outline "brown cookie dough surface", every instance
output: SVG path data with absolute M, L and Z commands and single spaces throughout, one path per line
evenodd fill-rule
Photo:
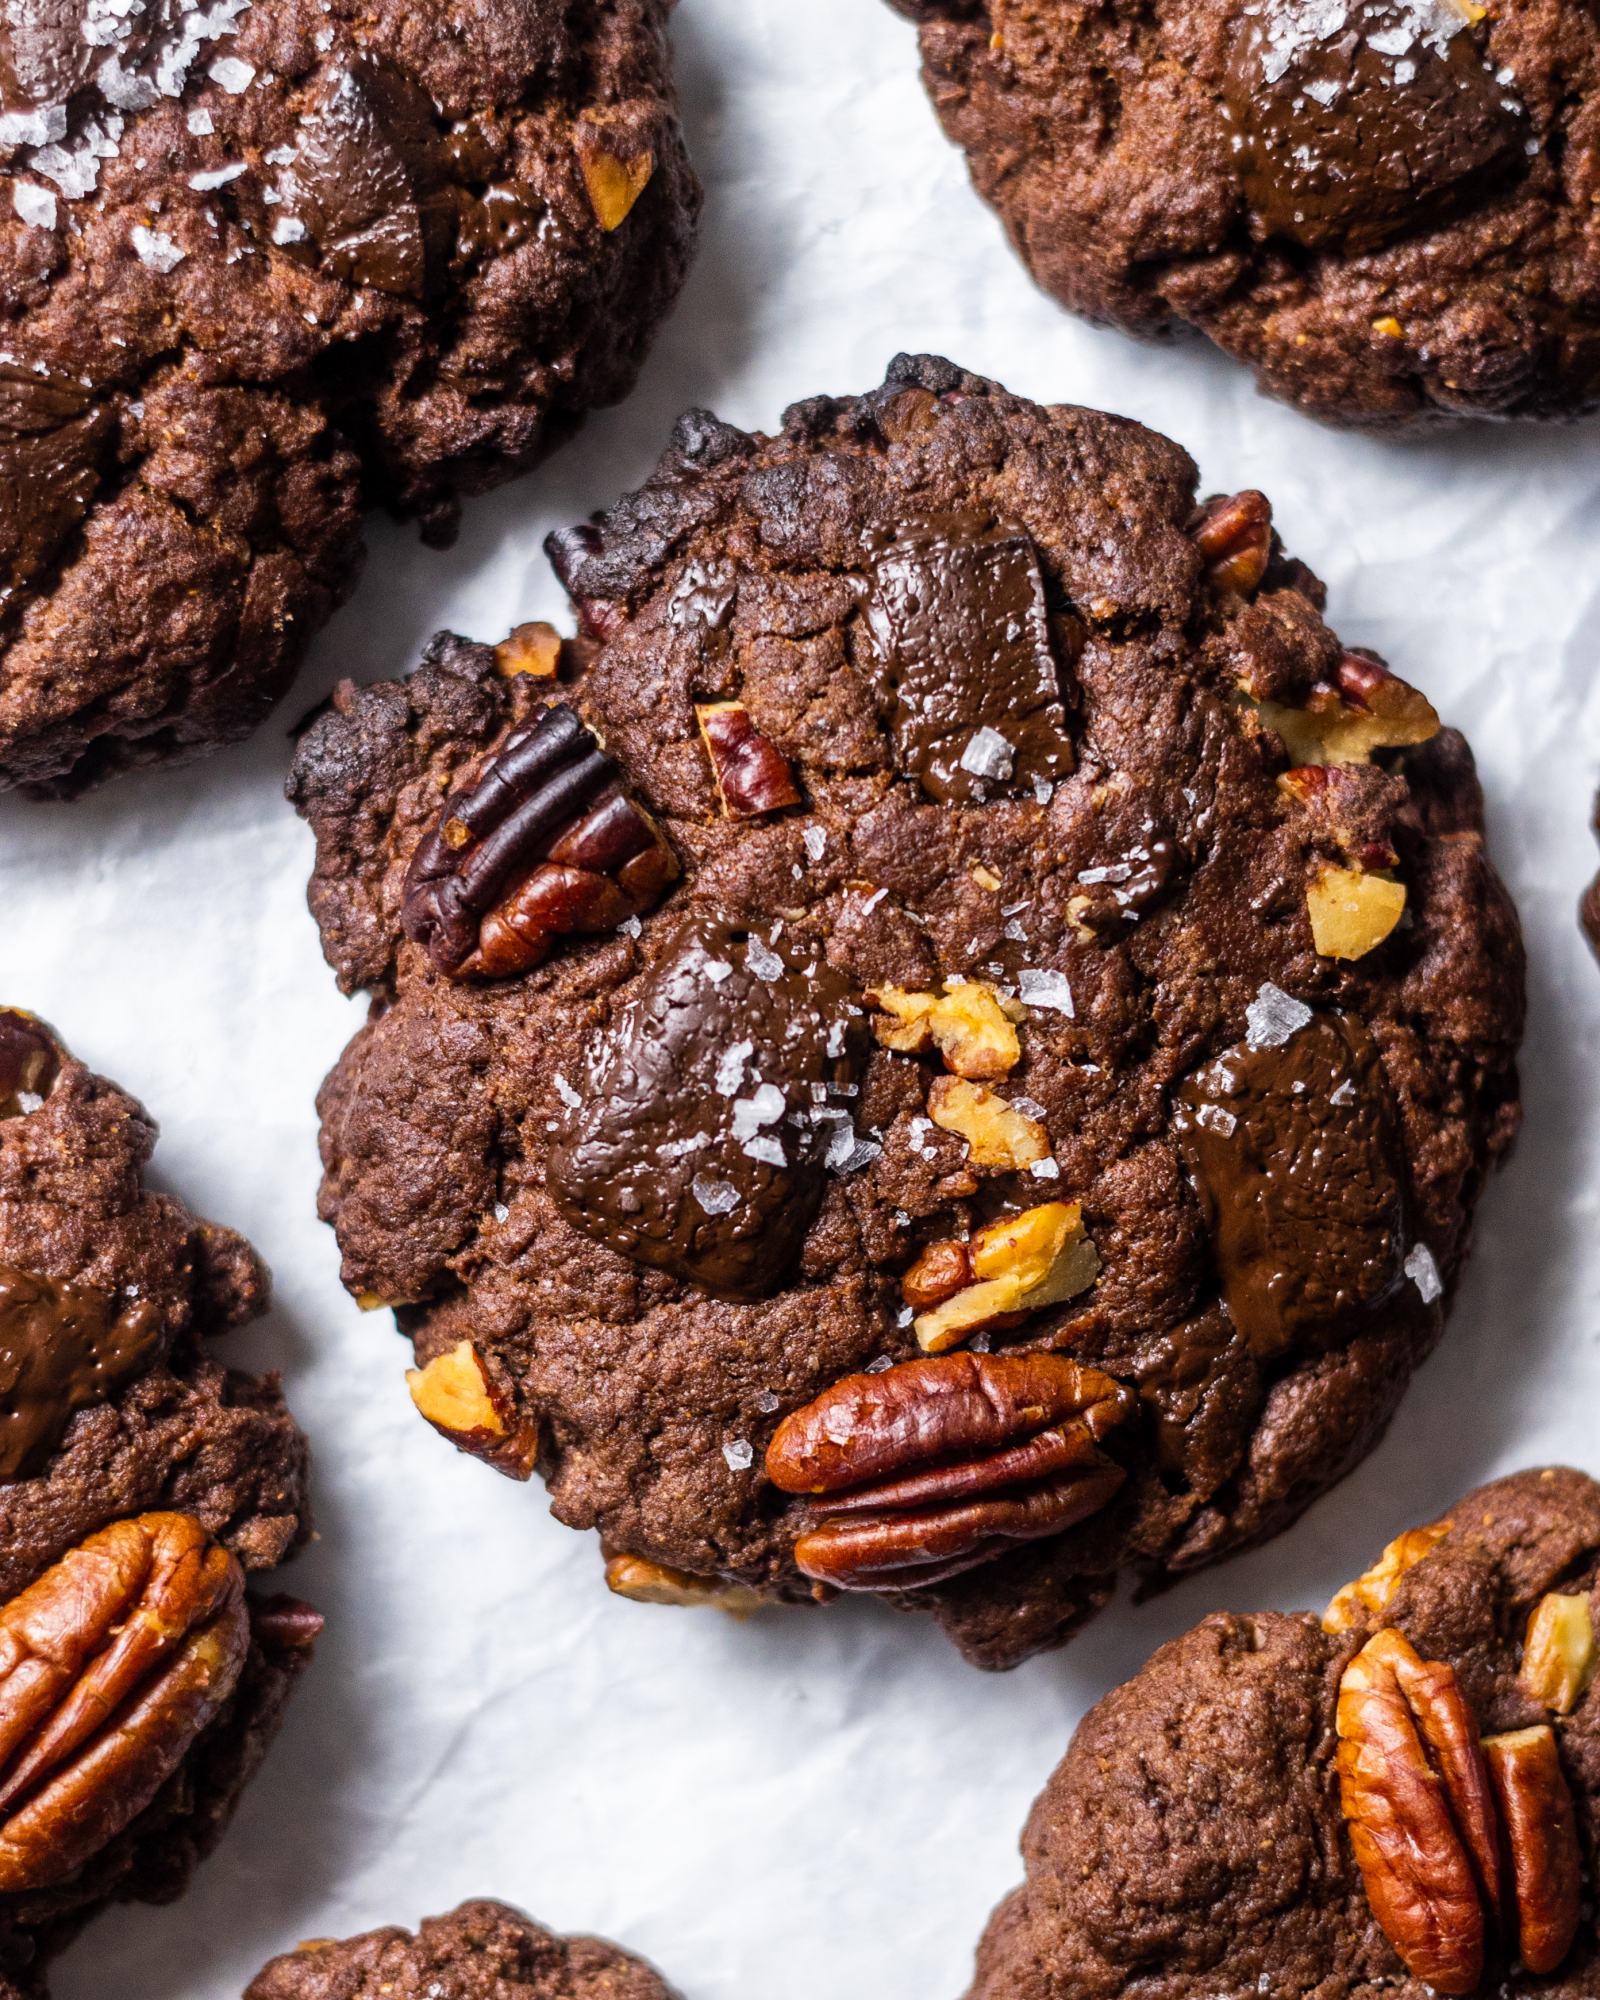
M 1397 1540 L 1374 1571 L 1337 1599 L 1322 1624 L 1310 1616 L 1214 1614 L 1091 1710 L 1033 1812 L 1023 1841 L 1027 1881 L 997 1912 L 980 1950 L 970 2000 L 1103 2000 L 1135 1992 L 1146 2000 L 1192 2000 L 1261 1991 L 1292 2000 L 1367 2000 L 1379 1993 L 1424 2000 L 1429 1990 L 1590 2000 L 1600 1982 L 1592 1903 L 1600 1836 L 1600 1697 L 1592 1688 L 1594 1619 L 1600 1615 L 1600 1486 L 1574 1471 L 1518 1474 L 1469 1494 L 1442 1522 Z M 1457 1963 L 1432 1989 L 1390 1941 L 1357 1856 L 1363 1816 L 1346 1811 L 1342 1773 L 1360 1759 L 1364 1824 L 1378 1828 L 1380 1796 L 1413 1844 L 1407 1906 L 1435 1911 L 1434 1938 Z M 1491 1776 L 1485 1852 L 1499 1885 L 1500 1919 L 1483 1920 L 1490 1902 L 1476 1864 L 1463 1868 L 1477 1739 L 1555 1754 L 1555 1810 L 1514 1811 Z M 1376 1655 L 1415 1656 L 1431 1671 L 1380 1748 L 1351 1695 Z M 1462 1780 L 1445 1786 L 1438 1749 L 1422 1751 L 1429 1776 L 1405 1786 L 1404 1715 L 1423 1741 L 1422 1715 L 1459 1715 Z M 1543 1636 L 1555 1603 L 1586 1660 L 1571 1679 L 1554 1673 Z M 1541 1949 L 1530 1913 L 1566 1906 L 1538 1976 L 1523 1962 Z M 1424 1926 L 1413 1921 L 1396 1936 L 1420 1963 Z M 1475 1924 L 1483 1936 L 1475 1968 L 1469 1947 Z
M 45 1963 L 97 1907 L 117 1899 L 170 1900 L 215 1841 L 266 1747 L 321 1621 L 296 1600 L 245 1589 L 266 1579 L 308 1536 L 306 1445 L 273 1379 L 242 1375 L 213 1358 L 211 1340 L 266 1309 L 268 1274 L 245 1241 L 144 1186 L 156 1129 L 138 1102 L 73 1058 L 50 1029 L 18 1010 L 0 1010 L 0 1967 L 30 1994 L 41 1992 Z
M 503 1903 L 482 1900 L 464 1903 L 448 1915 L 425 1919 L 414 1934 L 393 1926 L 342 1941 L 314 1940 L 269 1963 L 249 1985 L 244 2000 L 421 2000 L 673 2000 L 671 1991 L 649 1965 L 601 1939 L 559 1937 Z
M 473 0 L 422 7 L 240 0 L 116 9 L 20 0 L 0 20 L 0 783 L 70 793 L 123 768 L 183 755 L 248 733 L 283 693 L 310 638 L 355 581 L 363 504 L 419 516 L 430 538 L 449 538 L 461 499 L 528 465 L 593 406 L 622 396 L 683 278 L 700 204 L 678 123 L 665 29 L 668 0 Z
M 1593 227 L 1593 195 L 1600 169 L 1600 47 L 1589 0 L 1485 8 L 1452 0 L 1268 0 L 1243 8 L 1170 0 L 1139 9 L 1065 0 L 891 0 L 919 26 L 925 80 L 941 121 L 1038 282 L 1076 312 L 1144 335 L 1194 327 L 1252 368 L 1267 390 L 1323 418 L 1372 425 L 1409 425 L 1474 417 L 1577 415 L 1600 399 L 1600 254 Z
M 1131 1569 L 1160 1580 L 1276 1532 L 1370 1448 L 1441 1327 L 1482 1180 L 1514 1135 L 1522 963 L 1514 916 L 1486 858 L 1471 756 L 1415 691 L 1329 631 L 1316 579 L 1276 548 L 1261 495 L 1196 507 L 1195 468 L 1178 447 L 1115 417 L 1031 404 L 926 356 L 897 361 L 878 391 L 797 405 L 772 437 L 689 415 L 645 488 L 550 545 L 586 636 L 523 632 L 497 651 L 442 635 L 409 680 L 341 689 L 303 737 L 290 788 L 319 841 L 311 901 L 340 984 L 378 1002 L 321 1094 L 324 1195 L 351 1291 L 395 1305 L 420 1364 L 412 1393 L 439 1429 L 516 1477 L 541 1472 L 561 1521 L 600 1532 L 614 1589 L 651 1600 L 825 1599 L 843 1586 L 935 1613 L 973 1660 L 1000 1667 L 1065 1638 Z

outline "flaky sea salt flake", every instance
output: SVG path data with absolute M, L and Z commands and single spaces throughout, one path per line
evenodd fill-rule
M 754 1452 L 753 1447 L 748 1440 L 740 1438 L 725 1443 L 722 1448 L 725 1460 L 730 1470 L 736 1472 L 748 1471 L 754 1463 Z
M 728 1214 L 740 1203 L 739 1191 L 733 1183 L 702 1173 L 694 1176 L 690 1186 L 694 1198 L 706 1214 L 716 1216 Z
M 57 198 L 47 190 L 27 182 L 16 182 L 13 188 L 13 205 L 18 218 L 30 227 L 53 230 L 57 222 Z
M 1008 739 L 987 724 L 974 732 L 962 752 L 959 762 L 961 768 L 975 777 L 1004 781 L 1012 775 L 1015 758 L 1014 747 Z
M 1022 969 L 1018 975 L 1018 993 L 1025 1006 L 1040 1010 L 1057 1012 L 1070 1019 L 1075 1017 L 1075 1005 L 1069 983 L 1065 975 L 1058 971 L 1035 969 Z
M 160 274 L 171 273 L 188 255 L 169 235 L 137 223 L 131 231 L 131 240 L 136 253 L 143 264 Z
M 256 75 L 254 66 L 234 55 L 217 59 L 210 67 L 207 75 L 230 95 L 239 95 L 249 87 Z
M 1436 1261 L 1426 1244 L 1418 1242 L 1408 1251 L 1403 1267 L 1407 1276 L 1412 1280 L 1424 1304 L 1431 1304 L 1441 1297 L 1443 1289 L 1442 1281 Z
M 1247 1041 L 1253 1049 L 1282 1046 L 1312 1020 L 1312 1009 L 1271 982 L 1264 982 L 1246 1011 Z

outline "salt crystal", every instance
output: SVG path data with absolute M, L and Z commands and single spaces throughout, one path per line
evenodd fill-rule
M 780 978 L 784 971 L 784 963 L 781 957 L 766 946 L 759 938 L 753 936 L 747 942 L 745 955 L 747 967 L 765 982 Z
M 187 114 L 186 123 L 188 131 L 195 136 L 208 136 L 214 132 L 214 122 L 211 112 L 202 108 L 196 108 Z
M 1054 784 L 1050 781 L 1042 778 L 1034 779 L 1033 788 L 1035 800 L 1041 805 L 1048 805 L 1052 800 L 1054 793 Z
M 735 1099 L 732 1109 L 732 1131 L 735 1139 L 743 1140 L 751 1137 L 762 1128 L 773 1124 L 782 1118 L 786 1109 L 786 1102 L 782 1090 L 770 1083 L 762 1083 L 750 1097 Z
M 714 1088 L 720 1096 L 733 1097 L 741 1087 L 745 1063 L 753 1052 L 753 1043 L 745 1039 L 726 1048 L 719 1057 L 714 1077 Z
M 702 1173 L 695 1175 L 691 1183 L 691 1191 L 696 1201 L 707 1215 L 719 1216 L 729 1213 L 740 1203 L 739 1191 L 734 1184 Z
M 1047 1109 L 1036 1100 L 1024 1095 L 1017 1095 L 1010 1100 L 1012 1108 L 1033 1119 L 1043 1121 L 1047 1119 Z
M 1230 1137 L 1236 1128 L 1237 1120 L 1234 1114 L 1215 1104 L 1202 1104 L 1195 1113 L 1196 1122 L 1202 1129 L 1210 1131 L 1221 1137 Z
M 570 1083 L 563 1073 L 556 1072 L 553 1080 L 558 1095 L 564 1104 L 573 1109 L 579 1108 L 583 1101 L 581 1095 Z
M 888 893 L 886 889 L 880 887 L 874 891 L 867 897 L 862 906 L 863 913 L 869 913 L 883 901 Z
M 238 95 L 248 88 L 257 73 L 253 66 L 237 57 L 222 57 L 211 65 L 207 73 L 212 80 L 216 82 L 230 95 Z
M 241 176 L 246 170 L 246 162 L 237 162 L 218 169 L 199 172 L 190 177 L 189 186 L 196 191 L 210 191 L 225 185 Z
M 117 56 L 110 55 L 96 73 L 96 83 L 106 101 L 120 111 L 135 112 L 147 109 L 155 103 L 159 94 L 154 83 L 137 73 L 125 71 Z
M 1059 1164 L 1052 1158 L 1047 1157 L 1031 1163 L 1029 1170 L 1031 1177 L 1042 1180 L 1058 1180 L 1060 1175 Z
M 730 962 L 718 959 L 707 959 L 704 969 L 706 978 L 714 985 L 720 985 L 732 975 L 733 967 Z
M 153 270 L 162 274 L 170 273 L 188 255 L 170 236 L 137 223 L 131 231 L 131 240 L 140 261 Z
M 57 220 L 57 199 L 49 191 L 29 183 L 18 181 L 13 185 L 13 205 L 18 218 L 31 227 L 54 230 Z
M 754 1406 L 759 1413 L 767 1415 L 776 1413 L 782 1406 L 780 1396 L 769 1390 L 764 1390 L 758 1394 L 754 1400 Z
M 741 1150 L 744 1155 L 758 1162 L 781 1168 L 789 1163 L 781 1138 L 770 1134 L 757 1134 L 744 1141 Z
M 20 111 L 0 114 L 0 148 L 33 147 L 45 146 L 58 141 L 66 135 L 67 121 L 65 106 L 51 105 L 35 111 Z
M 742 1472 L 750 1469 L 754 1461 L 754 1451 L 752 1445 L 746 1439 L 737 1439 L 722 1445 L 723 1455 L 730 1470 L 736 1472 Z
M 1019 998 L 1029 1007 L 1058 1012 L 1069 1018 L 1075 1018 L 1075 1007 L 1069 983 L 1065 975 L 1057 971 L 1022 969 L 1018 975 Z
M 827 837 L 825 829 L 819 826 L 811 825 L 802 829 L 802 840 L 808 854 L 813 861 L 820 860 L 825 852 Z
M 838 1174 L 853 1173 L 870 1164 L 881 1155 L 882 1147 L 878 1141 L 858 1135 L 851 1120 L 844 1113 L 832 1112 L 824 1115 L 832 1127 L 824 1155 L 824 1163 L 829 1170 Z
M 868 1374 L 883 1374 L 892 1368 L 894 1364 L 891 1358 L 887 1356 L 881 1356 L 868 1364 L 864 1372 Z M 909 1319 L 909 1308 L 907 1312 Z
M 305 235 L 304 225 L 298 223 L 296 218 L 286 217 L 280 219 L 274 230 L 274 240 L 282 242 L 299 240 Z M 621 921 L 617 928 L 623 934 L 637 939 L 642 933 L 642 922 L 638 915 L 631 915 Z M 280 234 L 281 231 L 292 231 L 292 234 Z
M 1330 1095 L 1329 1102 L 1334 1105 L 1342 1106 L 1355 1100 L 1356 1093 L 1353 1079 L 1345 1078 Z
M 842 1021 L 836 1021 L 830 1024 L 826 1045 L 826 1053 L 830 1059 L 841 1059 L 846 1052 L 848 1032 L 847 1024 Z
M 273 165 L 287 165 L 292 163 L 296 156 L 294 148 L 286 144 L 264 150 L 263 157 L 265 163 Z
M 979 778 L 1002 780 L 1010 777 L 1014 768 L 1015 750 L 1009 740 L 991 727 L 984 725 L 973 734 L 963 750 L 959 762 L 962 769 Z
M 508 1206 L 503 1203 L 496 1203 L 493 1208 L 493 1216 L 497 1223 L 503 1224 L 509 1219 L 510 1211 Z
M 1312 1009 L 1271 982 L 1264 982 L 1246 1011 L 1247 1039 L 1249 1046 L 1257 1049 L 1284 1045 L 1313 1019 Z
M 1442 1295 L 1443 1285 L 1436 1261 L 1426 1244 L 1417 1242 L 1408 1253 L 1402 1266 L 1425 1304 L 1432 1304 Z
M 1002 928 L 1002 934 L 1007 940 L 1022 943 L 1027 942 L 1027 933 L 1019 918 L 1012 918 L 1005 922 Z

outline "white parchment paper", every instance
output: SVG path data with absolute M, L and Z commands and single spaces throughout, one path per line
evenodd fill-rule
M 44 1012 L 88 1059 L 144 1097 L 163 1124 L 159 1180 L 250 1235 L 276 1268 L 276 1311 L 236 1341 L 241 1361 L 281 1368 L 316 1455 L 320 1543 L 286 1578 L 329 1617 L 318 1660 L 226 1842 L 179 1906 L 112 1913 L 61 1962 L 57 2000 L 234 2000 L 263 1958 L 303 1938 L 416 1919 L 474 1893 L 508 1897 L 559 1928 L 600 1930 L 653 1957 L 691 2000 L 809 2000 L 816 1994 L 955 2000 L 988 1909 L 1017 1876 L 1016 1841 L 1026 1809 L 1087 1704 L 1208 1609 L 1319 1604 L 1388 1538 L 1494 1472 L 1558 1458 L 1600 1473 L 1596 1031 L 1600 985 L 1572 912 L 1595 857 L 1585 821 L 1600 760 L 1600 464 L 1594 428 L 1544 434 L 1496 429 L 1408 447 L 1334 435 L 1257 398 L 1243 375 L 1202 348 L 1149 349 L 1075 323 L 1034 291 L 937 130 L 916 78 L 913 33 L 876 0 L 683 0 L 675 27 L 691 140 L 709 191 L 706 238 L 682 308 L 660 340 L 639 391 L 527 481 L 471 509 L 460 545 L 442 557 L 380 524 L 360 594 L 320 639 L 297 691 L 254 742 L 188 771 L 126 781 L 71 808 L 0 800 L 0 968 L 4 998 Z M 493 640 L 518 618 L 562 612 L 539 542 L 644 476 L 681 407 L 703 402 L 743 425 L 771 423 L 788 400 L 873 385 L 899 348 L 939 350 L 1038 398 L 1101 404 L 1165 429 L 1196 453 L 1208 490 L 1266 487 L 1289 545 L 1324 574 L 1342 635 L 1380 648 L 1471 735 L 1484 770 L 1497 855 L 1518 899 L 1532 957 L 1524 1139 L 1481 1213 L 1475 1255 L 1450 1332 L 1380 1452 L 1280 1544 L 1141 1607 L 1120 1604 L 1070 1650 L 998 1679 L 973 1672 L 928 1625 L 861 1605 L 733 1622 L 624 1604 L 603 1591 L 596 1544 L 551 1522 L 542 1497 L 450 1452 L 411 1412 L 391 1322 L 360 1313 L 338 1287 L 335 1243 L 315 1219 L 314 1089 L 360 1017 L 337 997 L 302 900 L 311 842 L 280 798 L 290 724 L 340 677 L 402 671 L 441 624 Z

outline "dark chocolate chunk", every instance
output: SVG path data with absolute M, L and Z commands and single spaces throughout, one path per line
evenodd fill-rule
M 559 702 L 508 736 L 474 785 L 447 801 L 439 826 L 419 844 L 408 870 L 402 904 L 402 926 L 450 976 L 504 977 L 538 964 L 561 935 L 604 931 L 653 906 L 677 873 L 677 861 L 653 822 L 625 793 L 616 767 L 573 709 Z
M 1077 894 L 1073 899 L 1075 920 L 1094 932 L 1112 935 L 1136 923 L 1159 904 L 1182 874 L 1186 858 L 1171 838 L 1150 831 L 1115 860 L 1081 870 L 1075 879 Z
M 1266 230 L 1312 248 L 1340 242 L 1357 251 L 1433 217 L 1441 203 L 1514 151 L 1521 127 L 1479 53 L 1463 13 L 1448 0 L 1352 0 L 1348 7 L 1321 8 L 1296 0 L 1267 0 L 1241 17 L 1232 47 L 1224 101 L 1238 136 L 1238 166 L 1247 197 Z
M 52 1087 L 60 1066 L 60 1053 L 50 1034 L 30 1016 L 13 1009 L 0 1009 L 0 1119 L 26 1115 L 38 1107 Z
M 65 540 L 84 518 L 97 490 L 104 445 L 111 425 L 110 411 L 95 405 L 90 389 L 57 371 L 32 367 L 11 356 L 0 355 L 0 619 L 17 608 Z
M 940 802 L 970 801 L 1021 793 L 1069 774 L 1075 768 L 1050 630 L 1044 584 L 1032 542 L 1024 532 L 992 529 L 958 518 L 910 529 L 874 566 L 865 613 L 880 660 L 879 693 L 890 708 L 896 765 Z
M 1396 1164 L 1392 1109 L 1376 1051 L 1364 1027 L 1349 1015 L 1314 1014 L 1280 1041 L 1286 1019 L 1263 1029 L 1274 1040 L 1247 1040 L 1222 1052 L 1179 1086 L 1173 1108 L 1173 1130 L 1210 1231 L 1228 1313 L 1259 1359 L 1339 1338 L 1390 1300 L 1402 1281 L 1402 1192 Z M 1279 995 L 1278 1004 L 1287 1016 L 1296 1004 Z
M 531 190 L 517 185 L 496 183 L 485 187 L 480 195 L 471 195 L 462 190 L 457 193 L 458 213 L 457 252 L 466 261 L 474 263 L 486 258 L 505 254 L 525 241 L 538 224 L 545 208 Z
M 300 224 L 330 275 L 399 296 L 421 298 L 449 248 L 454 222 L 454 194 L 446 181 L 449 157 L 435 125 L 432 102 L 417 84 L 392 62 L 369 55 L 335 71 L 317 108 L 302 121 L 294 158 L 284 174 L 279 217 Z
M 817 1210 L 825 1165 L 847 1166 L 859 1143 L 848 1107 L 858 1059 L 860 1008 L 851 1009 L 848 984 L 816 953 L 795 953 L 781 934 L 775 942 L 699 918 L 677 934 L 593 1052 L 587 1090 L 564 1123 L 549 1158 L 548 1187 L 564 1213 L 582 1230 L 626 1256 L 731 1296 L 757 1296 L 772 1290 L 788 1269 Z
M 99 1289 L 57 1282 L 0 1265 L 0 1480 L 31 1476 L 53 1452 L 75 1411 L 104 1401 L 154 1360 L 163 1337 L 160 1313 L 148 1301 L 137 1301 L 118 1310 L 114 1295 Z

